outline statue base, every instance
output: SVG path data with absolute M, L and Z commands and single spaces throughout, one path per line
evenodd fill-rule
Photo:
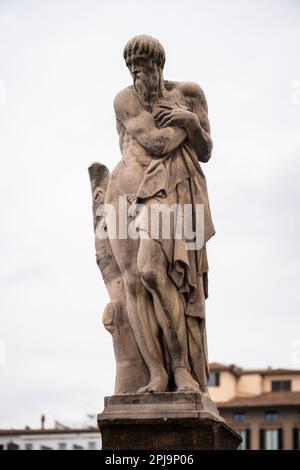
M 98 415 L 98 424 L 102 437 L 102 450 L 223 450 L 227 449 L 236 450 L 241 441 L 240 436 L 228 426 L 220 415 L 214 402 L 207 396 L 199 393 L 185 392 L 170 392 L 165 393 L 158 393 L 117 395 L 105 398 L 105 407 L 103 412 Z

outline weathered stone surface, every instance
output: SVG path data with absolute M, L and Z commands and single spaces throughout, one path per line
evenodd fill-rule
M 122 275 L 112 250 L 109 239 L 104 237 L 99 236 L 104 229 L 104 216 L 101 208 L 105 201 L 105 196 L 110 174 L 106 166 L 99 163 L 95 162 L 89 166 L 89 174 L 92 192 L 93 223 L 96 236 L 95 241 L 96 261 L 101 273 L 110 297 L 110 301 L 105 308 L 102 319 L 105 328 L 110 332 L 112 336 L 116 362 L 116 371 L 115 388 L 114 393 L 119 394 L 136 392 L 138 388 L 146 384 L 149 378 L 147 369 L 137 345 L 135 339 L 128 317 L 127 309 L 126 296 Z
M 97 417 L 105 449 L 207 449 L 236 448 L 240 439 L 224 422 L 207 393 L 209 376 L 206 337 L 205 302 L 208 295 L 208 267 L 206 244 L 214 234 L 205 176 L 200 165 L 209 161 L 212 151 L 212 143 L 206 98 L 200 86 L 193 82 L 180 82 L 165 80 L 163 74 L 165 51 L 160 42 L 151 36 L 140 35 L 128 40 L 123 55 L 133 81 L 131 85 L 120 91 L 113 101 L 122 159 L 110 173 L 104 165 L 94 163 L 89 169 L 93 198 L 93 214 L 95 235 L 96 259 L 111 299 L 104 312 L 103 323 L 112 335 L 116 360 L 116 373 L 115 396 L 106 399 L 104 412 Z M 164 230 L 167 221 L 168 231 Z
M 193 450 L 236 449 L 240 442 L 240 437 L 228 427 L 220 416 L 216 407 L 209 397 L 195 393 L 180 393 L 138 394 L 106 397 L 104 412 L 98 415 L 98 422 L 102 437 L 103 449 L 124 450 Z
M 113 101 L 122 159 L 111 173 L 104 165 L 95 163 L 90 166 L 89 173 L 92 187 L 96 258 L 111 299 L 104 313 L 104 325 L 112 333 L 117 367 L 115 394 L 179 391 L 206 392 L 209 373 L 206 342 L 205 301 L 208 295 L 208 270 L 206 244 L 214 233 L 205 178 L 199 162 L 205 163 L 211 158 L 212 146 L 206 99 L 200 86 L 192 82 L 176 82 L 163 79 L 165 52 L 161 43 L 151 36 L 141 35 L 130 39 L 124 49 L 124 58 L 134 83 L 120 91 Z M 113 220 L 105 211 L 99 212 L 103 204 L 113 208 Z M 167 221 L 171 232 L 161 234 Z M 203 219 L 197 215 L 199 207 L 203 208 Z M 130 232 L 129 226 L 133 224 L 135 229 Z M 158 219 L 154 220 L 153 213 L 158 214 Z M 101 238 L 106 232 L 107 238 Z

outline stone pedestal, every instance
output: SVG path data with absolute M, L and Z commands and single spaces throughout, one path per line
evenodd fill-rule
M 236 449 L 241 441 L 240 436 L 228 426 L 218 412 L 216 406 L 209 397 L 198 393 L 177 393 L 136 394 L 130 395 L 117 395 L 105 398 L 105 407 L 103 412 L 98 415 L 98 423 L 102 438 L 103 450 L 209 450 Z

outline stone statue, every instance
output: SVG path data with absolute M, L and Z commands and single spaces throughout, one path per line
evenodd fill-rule
M 114 101 L 117 129 L 122 158 L 110 175 L 106 166 L 95 163 L 89 168 L 93 197 L 94 226 L 96 234 L 96 258 L 111 299 L 104 313 L 104 326 L 112 333 L 117 366 L 115 394 L 161 392 L 169 391 L 207 393 L 208 369 L 205 322 L 205 302 L 208 292 L 206 243 L 214 233 L 209 204 L 205 178 L 199 163 L 206 163 L 210 158 L 212 149 L 206 99 L 200 86 L 192 82 L 177 82 L 164 80 L 165 51 L 159 41 L 150 36 L 140 35 L 129 40 L 124 49 L 124 58 L 134 83 L 118 93 Z M 183 207 L 189 207 L 194 233 L 202 230 L 202 242 L 189 245 L 190 237 L 178 235 L 179 222 L 185 213 L 178 210 Z M 98 209 L 105 202 L 105 206 L 114 208 L 115 221 L 104 211 L 97 213 Z M 153 213 L 160 213 L 156 236 L 152 235 Z M 128 227 L 134 222 L 134 231 L 119 234 L 123 223 Z M 197 207 L 203 208 L 202 226 L 197 225 Z M 170 221 L 168 236 L 162 235 L 162 227 L 166 220 Z
M 124 286 L 122 274 L 112 251 L 109 240 L 105 237 L 99 237 L 96 232 L 95 242 L 96 256 L 96 260 L 107 288 L 111 301 L 106 307 L 103 316 L 103 323 L 106 329 L 112 334 L 116 361 L 116 370 L 115 393 L 116 395 L 128 393 L 137 391 L 139 387 L 146 384 L 148 379 L 148 374 L 146 366 L 136 343 L 135 338 L 128 319 L 127 310 L 126 294 Z M 106 190 L 109 178 L 109 171 L 106 166 L 99 163 L 93 163 L 89 168 L 89 174 L 92 188 L 93 206 L 94 228 L 95 232 L 103 220 L 103 216 L 98 214 L 97 211 L 105 201 Z

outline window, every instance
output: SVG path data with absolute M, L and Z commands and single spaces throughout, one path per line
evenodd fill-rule
M 25 444 L 25 450 L 33 450 L 33 444 L 29 443 Z
M 279 449 L 279 441 L 278 430 L 266 430 L 265 433 L 265 446 L 266 450 L 275 450 Z
M 269 422 L 273 422 L 277 421 L 278 417 L 278 412 L 273 410 L 269 410 L 271 411 L 266 411 L 265 414 L 265 420 Z
M 244 430 L 238 431 L 242 439 L 242 441 L 239 447 L 238 446 L 238 450 L 246 450 L 250 449 L 250 429 L 248 429 Z
M 300 428 L 294 428 L 293 431 L 293 449 L 298 450 L 300 449 Z
M 220 383 L 219 376 L 220 375 L 219 372 L 211 372 L 209 379 L 208 386 L 219 386 Z
M 290 391 L 291 389 L 291 380 L 281 380 L 277 381 L 272 381 L 272 390 L 273 392 L 282 391 Z
M 234 421 L 237 422 L 241 422 L 245 421 L 246 417 L 246 413 L 243 411 L 236 411 L 238 412 L 234 412 Z
M 82 446 L 75 444 L 73 446 L 73 450 L 83 450 L 84 448 Z
M 275 450 L 282 449 L 282 429 L 277 429 L 271 430 L 261 429 L 260 432 L 260 448 L 266 450 Z
M 58 449 L 61 450 L 66 450 L 67 448 L 67 444 L 64 442 L 60 442 L 58 445 Z
M 94 442 L 88 442 L 88 449 L 91 450 L 95 450 L 96 448 L 96 442 L 92 441 Z

